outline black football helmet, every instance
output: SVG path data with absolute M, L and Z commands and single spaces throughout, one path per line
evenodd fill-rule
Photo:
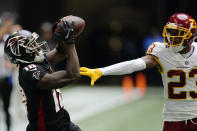
M 11 63 L 15 64 L 28 63 L 32 63 L 36 62 L 39 63 L 43 61 L 44 59 L 44 53 L 47 51 L 48 51 L 48 45 L 47 45 L 46 41 L 40 42 L 36 42 L 39 36 L 38 34 L 34 32 L 32 33 L 26 30 L 21 30 L 16 32 L 15 32 L 8 37 L 5 43 L 4 47 L 4 51 Z M 47 50 L 45 50 L 42 49 L 43 45 Z

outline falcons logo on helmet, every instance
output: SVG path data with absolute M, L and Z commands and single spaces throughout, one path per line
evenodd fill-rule
M 25 42 L 25 38 L 18 36 L 11 38 L 8 42 L 7 47 L 11 46 L 10 47 L 11 51 L 14 55 L 19 56 L 21 56 L 20 52 L 19 47 L 20 44 L 24 44 Z

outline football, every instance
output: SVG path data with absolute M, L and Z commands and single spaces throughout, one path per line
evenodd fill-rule
M 60 33 L 60 26 L 62 26 L 62 21 L 67 21 L 69 25 L 73 22 L 74 22 L 74 33 L 75 37 L 79 36 L 82 32 L 84 30 L 85 24 L 85 20 L 80 17 L 76 16 L 68 15 L 70 16 L 66 16 L 60 19 L 54 31 L 58 33 Z

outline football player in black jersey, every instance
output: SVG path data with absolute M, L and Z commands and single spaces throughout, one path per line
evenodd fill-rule
M 38 34 L 34 33 L 29 33 L 25 30 L 21 30 L 14 33 L 8 37 L 4 47 L 5 54 L 6 54 L 11 62 L 12 63 L 19 65 L 19 83 L 22 88 L 24 98 L 23 102 L 25 103 L 28 115 L 29 124 L 28 125 L 26 131 L 82 131 L 78 126 L 71 122 L 70 117 L 67 111 L 63 108 L 62 97 L 61 93 L 59 89 L 65 86 L 74 80 L 80 77 L 79 68 L 79 62 L 74 42 L 74 23 L 69 25 L 66 21 L 64 21 L 59 34 L 55 33 L 54 37 L 56 38 L 58 44 L 57 44 L 56 48 L 47 53 L 45 51 L 42 47 L 47 47 L 47 42 L 37 42 Z M 65 70 L 62 70 L 55 72 L 52 70 L 51 65 L 56 63 L 66 58 L 66 65 Z

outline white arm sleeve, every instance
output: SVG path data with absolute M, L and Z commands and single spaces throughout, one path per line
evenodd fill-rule
M 146 64 L 144 60 L 140 58 L 139 58 L 137 59 L 136 59 L 128 61 L 123 62 L 109 66 L 103 68 L 99 68 L 100 72 L 101 71 L 104 76 L 111 75 L 121 75 L 133 73 L 133 72 L 142 70 L 146 68 Z

